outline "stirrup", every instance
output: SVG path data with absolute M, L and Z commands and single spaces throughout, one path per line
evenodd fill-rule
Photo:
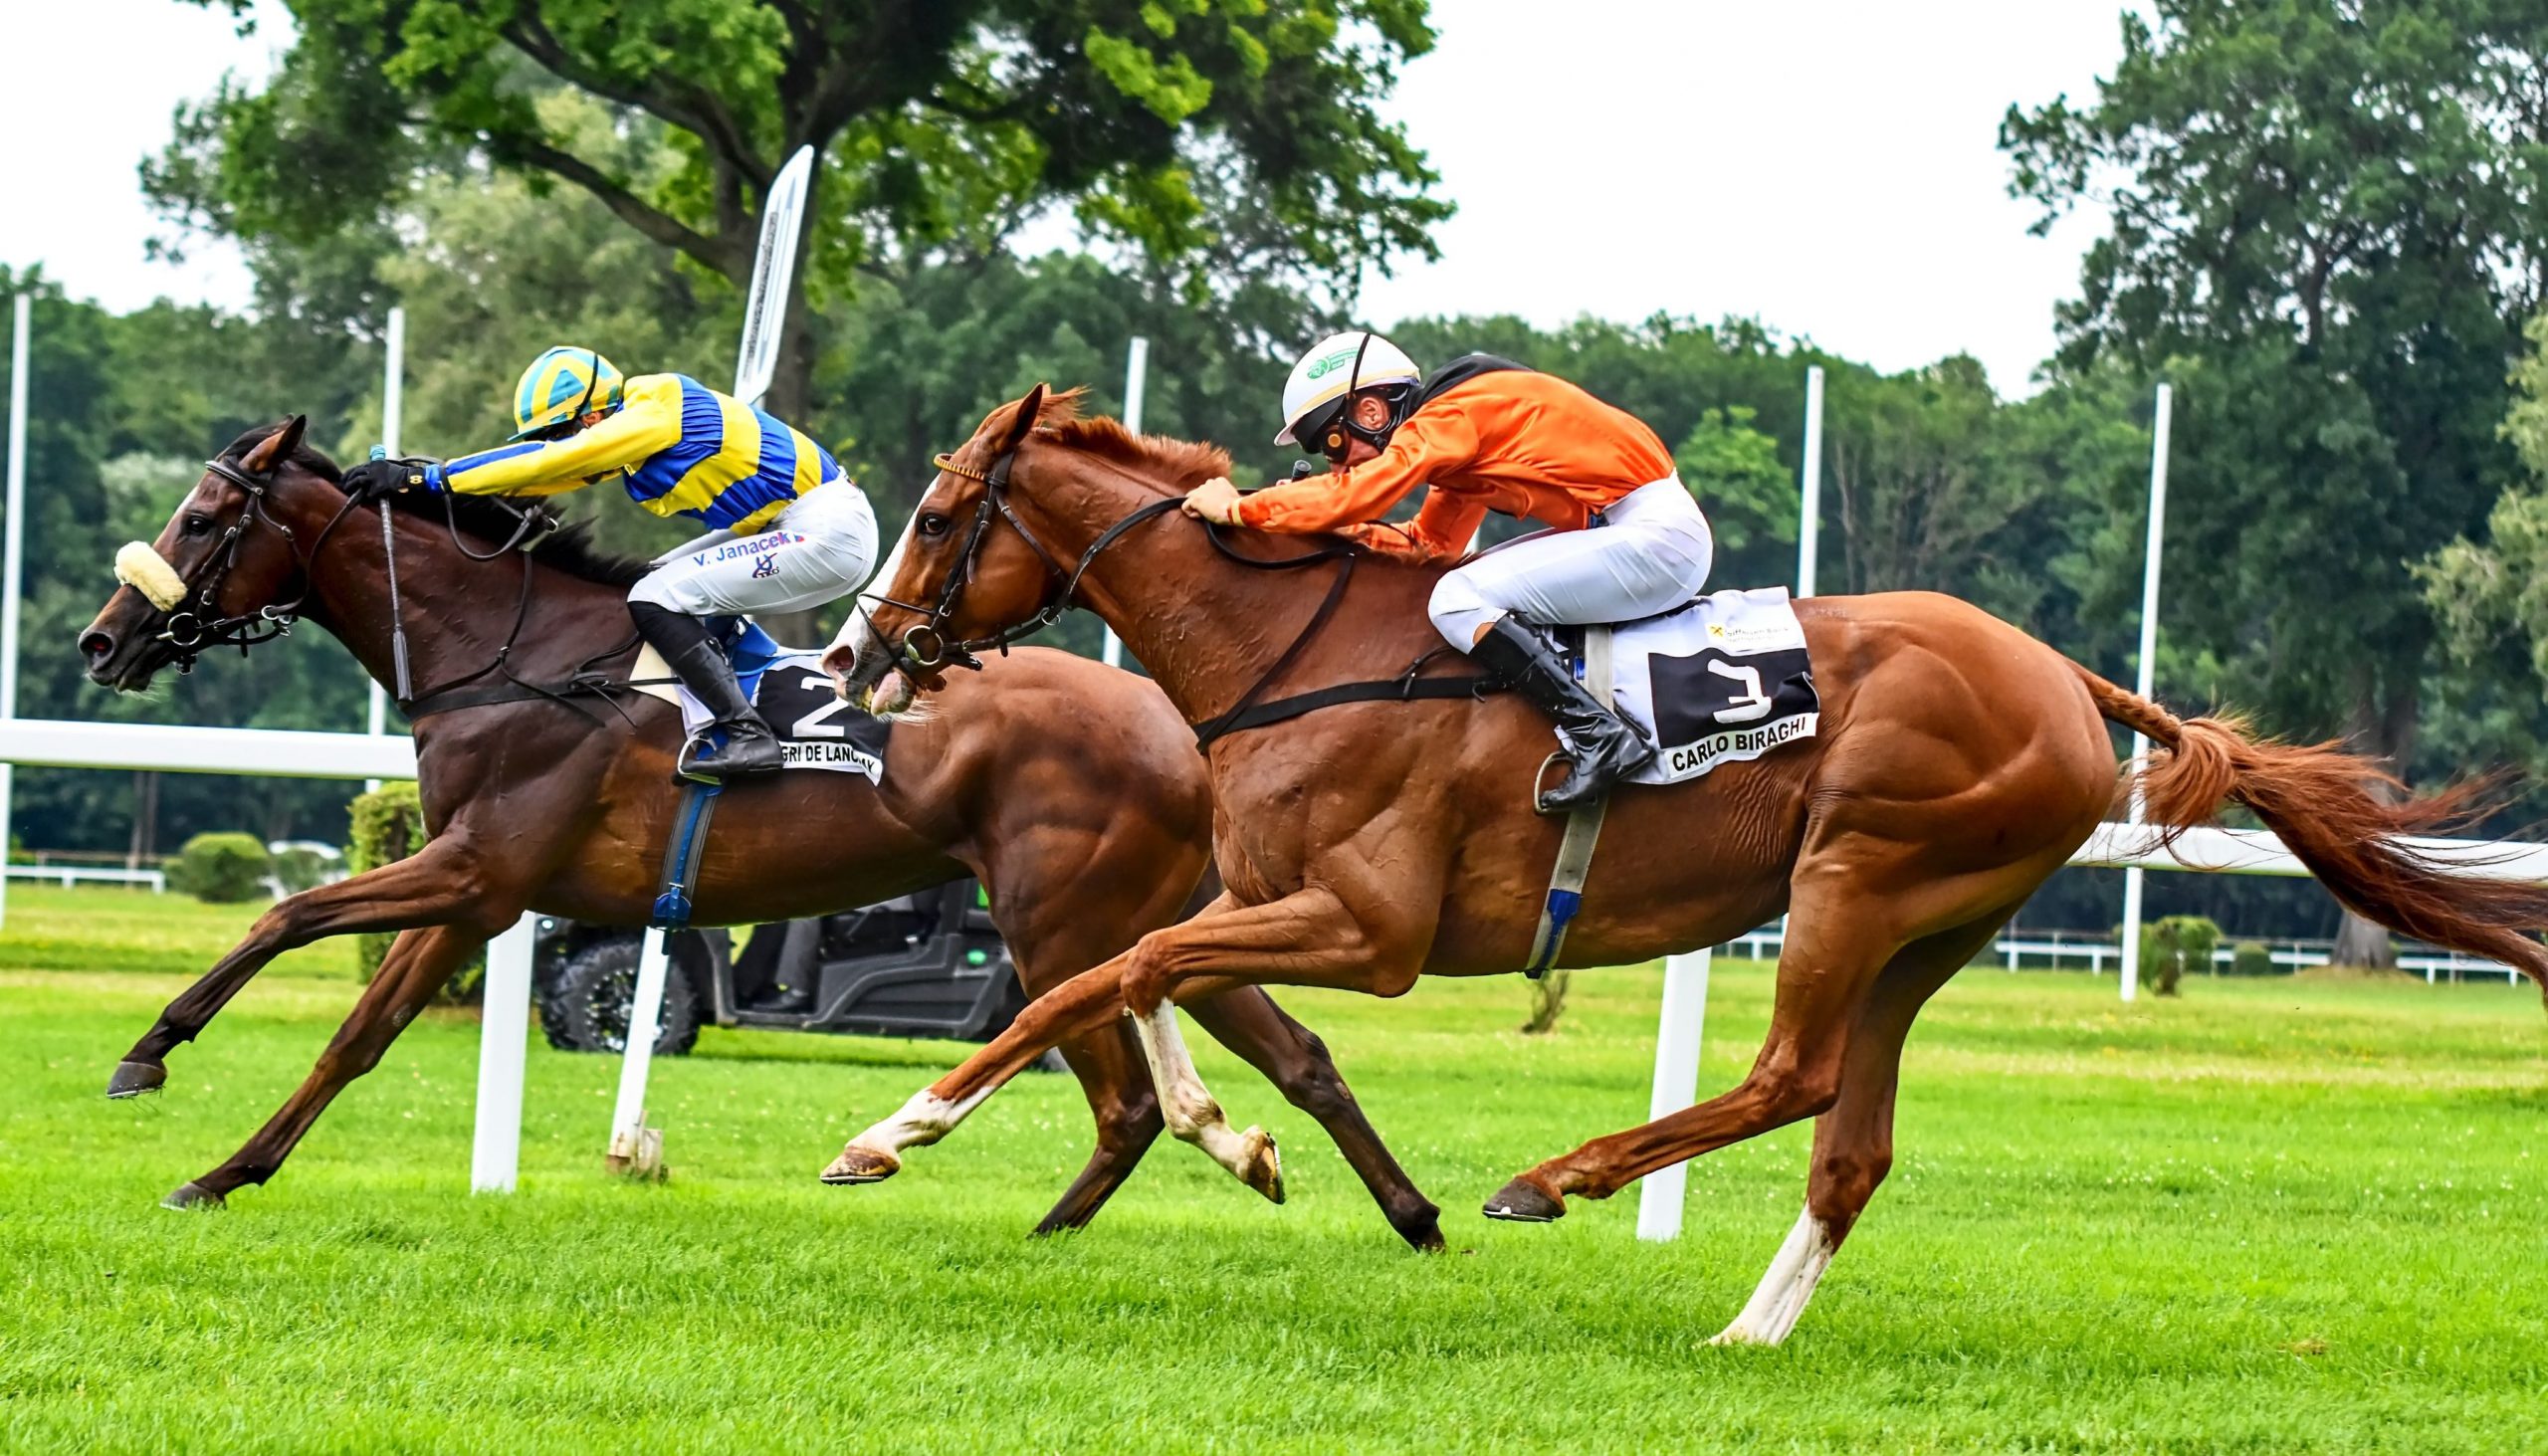
M 1552 802 L 1554 796 L 1578 783 L 1598 776 L 1567 748 L 1553 752 L 1543 761 L 1534 780 L 1534 808 L 1542 816 L 1563 817 L 1605 798 L 1654 757 L 1657 749 L 1640 734 L 1635 737 L 1645 752 L 1629 761 L 1618 764 L 1608 773 L 1596 792 L 1579 803 L 1561 805 Z M 1568 773 L 1559 782 L 1544 789 L 1540 787 L 1552 764 L 1565 764 Z M 1600 759 L 1594 754 L 1594 766 Z
M 681 778 L 703 783 L 723 785 L 729 778 L 747 777 L 775 771 L 784 766 L 783 757 L 778 755 L 775 734 L 767 734 L 761 739 L 771 744 L 773 751 L 771 761 L 738 769 L 730 767 L 730 751 L 735 741 L 732 729 L 722 723 L 712 723 L 686 739 L 676 761 L 676 775 Z M 729 741 L 722 749 L 711 736 L 723 727 L 729 731 Z

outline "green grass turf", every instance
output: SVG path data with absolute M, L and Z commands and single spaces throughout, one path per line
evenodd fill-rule
M 1946 991 L 1913 1036 L 1895 1172 L 1785 1349 L 1714 1351 L 1702 1343 L 1739 1309 L 1800 1205 L 1807 1134 L 1795 1128 L 1694 1163 L 1686 1235 L 1669 1247 L 1636 1243 L 1632 1193 L 1540 1228 L 1487 1223 L 1475 1209 L 1511 1172 L 1643 1113 L 1659 972 L 1583 972 L 1559 1034 L 1525 1039 L 1519 980 L 1428 985 L 1400 1003 L 1293 993 L 1418 1180 L 1445 1206 L 1448 1256 L 1407 1254 L 1317 1130 L 1229 1057 L 1197 1043 L 1204 1073 L 1239 1123 L 1261 1119 L 1282 1138 L 1292 1202 L 1266 1206 L 1188 1148 L 1166 1143 L 1087 1234 L 1041 1243 L 1022 1236 L 1084 1156 L 1087 1120 L 1067 1078 L 1025 1077 L 888 1185 L 844 1191 L 812 1181 L 845 1137 L 951 1064 L 948 1045 L 715 1032 L 656 1076 L 675 1179 L 660 1188 L 613 1184 L 598 1171 L 615 1063 L 532 1050 L 523 1191 L 506 1199 L 465 1193 L 477 1026 L 462 1013 L 430 1013 L 330 1112 L 276 1182 L 211 1215 L 161 1211 L 156 1197 L 226 1156 L 301 1077 L 355 990 L 320 952 L 253 985 L 199 1045 L 178 1050 L 163 1098 L 111 1105 L 98 1096 L 111 1064 L 183 978 L 99 967 L 203 962 L 250 915 L 160 899 L 14 889 L 0 959 L 0 1055 L 12 1092 L 0 1121 L 0 1449 L 1090 1449 L 2532 1450 L 2548 1447 L 2547 1021 L 2527 988 L 2192 980 L 2185 1000 L 2118 1007 L 2109 981 L 1975 969 Z M 1769 1011 L 1766 967 L 1719 963 L 1702 1082 L 1726 1087 L 1749 1060 Z

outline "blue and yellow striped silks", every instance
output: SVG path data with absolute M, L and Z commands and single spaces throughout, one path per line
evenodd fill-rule
M 618 369 L 592 349 L 572 346 L 554 346 L 536 357 L 519 380 L 515 405 L 518 430 L 512 438 L 522 440 L 595 410 L 616 408 L 623 398 L 624 379 Z
M 590 428 L 558 441 L 519 443 L 457 459 L 427 473 L 435 487 L 479 495 L 548 495 L 576 489 L 619 472 L 632 499 L 658 516 L 689 516 L 719 529 L 759 530 L 798 497 L 842 473 L 832 457 L 800 432 L 687 376 L 660 373 L 626 380 L 620 409 Z

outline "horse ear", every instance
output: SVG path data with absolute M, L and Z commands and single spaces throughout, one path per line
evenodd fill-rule
M 298 449 L 303 440 L 307 423 L 306 415 L 295 415 L 280 428 L 251 450 L 241 463 L 250 474 L 262 476 L 271 474 Z
M 1021 401 L 1003 445 L 1003 451 L 1014 451 L 1020 446 L 1039 420 L 1046 395 L 1047 386 L 1039 381 Z

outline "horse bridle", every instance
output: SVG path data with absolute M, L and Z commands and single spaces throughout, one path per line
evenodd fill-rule
M 1065 568 L 1018 516 L 1008 500 L 1009 476 L 1022 441 L 1005 446 L 983 470 L 964 466 L 944 452 L 932 460 L 938 471 L 976 482 L 984 488 L 959 556 L 948 575 L 934 607 L 902 601 L 877 592 L 862 593 L 861 614 L 867 615 L 865 600 L 925 615 L 925 620 L 904 631 L 900 648 L 905 661 L 925 671 L 951 666 L 979 671 L 979 651 L 995 648 L 1004 655 L 1009 646 L 1050 626 L 1075 607 L 1079 582 L 1100 554 L 1131 530 L 1181 506 L 1182 497 L 1171 496 L 1141 507 L 1099 533 L 1071 568 Z M 965 588 L 973 577 L 981 546 L 995 519 L 1006 520 L 1036 555 L 1049 577 L 1062 583 L 1061 592 L 1031 616 L 982 637 L 951 642 L 954 620 Z
M 219 457 L 206 461 L 205 469 L 242 489 L 246 499 L 237 517 L 225 527 L 222 538 L 188 578 L 182 578 L 193 604 L 168 608 L 154 640 L 168 644 L 180 674 L 190 673 L 201 653 L 214 647 L 237 646 L 244 656 L 252 646 L 290 634 L 310 593 L 309 563 L 317 550 L 355 505 L 351 497 L 320 530 L 305 554 L 293 529 L 266 511 L 267 493 L 275 482 L 272 473 L 258 475 Z M 220 594 L 237 565 L 250 528 L 262 523 L 281 533 L 292 550 L 302 581 L 302 592 L 288 602 L 267 604 L 248 614 L 223 616 L 218 605 Z

